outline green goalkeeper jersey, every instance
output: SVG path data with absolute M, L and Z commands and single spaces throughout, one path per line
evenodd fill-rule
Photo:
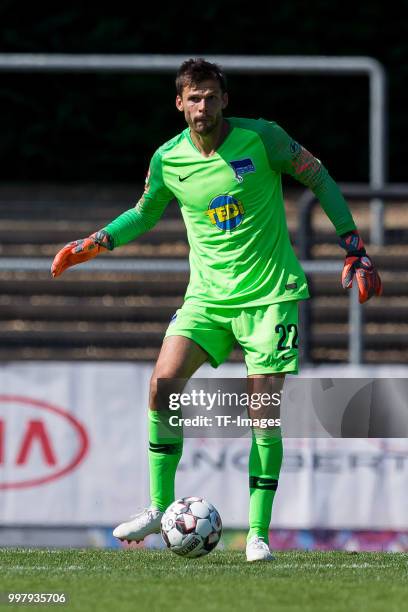
M 158 149 L 152 157 L 144 194 L 135 207 L 104 228 L 111 235 L 114 247 L 124 244 L 153 227 L 172 198 L 177 198 L 186 227 L 190 251 L 190 279 L 184 302 L 200 305 L 223 307 L 247 307 L 309 297 L 306 278 L 292 247 L 287 227 L 282 192 L 281 173 L 289 173 L 314 191 L 339 234 L 355 229 L 350 211 L 336 184 L 322 164 L 275 123 L 264 120 L 229 118 L 230 132 L 213 155 L 205 158 L 194 145 L 188 128 Z

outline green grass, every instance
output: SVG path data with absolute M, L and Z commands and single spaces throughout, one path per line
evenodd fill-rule
M 169 552 L 138 549 L 120 551 L 4 549 L 0 553 L 0 590 L 3 594 L 9 592 L 65 592 L 70 600 L 66 603 L 45 606 L 54 609 L 108 612 L 131 611 L 175 611 L 183 609 L 187 612 L 216 611 L 261 611 L 314 612 L 318 611 L 343 612 L 365 611 L 376 612 L 398 612 L 407 609 L 408 554 L 396 553 L 288 552 L 276 553 L 276 561 L 268 563 L 247 563 L 242 552 L 216 551 L 204 558 L 195 560 L 184 559 Z M 0 610 L 44 609 L 44 605 L 19 606 L 2 604 Z

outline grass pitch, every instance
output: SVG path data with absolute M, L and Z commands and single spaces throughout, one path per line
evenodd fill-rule
M 82 550 L 3 549 L 0 553 L 0 589 L 3 603 L 8 592 L 31 593 L 66 593 L 68 600 L 66 604 L 18 605 L 2 603 L 0 609 L 53 609 L 108 612 L 133 611 L 163 612 L 179 610 L 220 611 L 257 611 L 314 612 L 318 611 L 343 612 L 365 611 L 376 612 L 399 612 L 407 609 L 408 554 L 400 553 L 286 552 L 276 553 L 276 561 L 267 563 L 246 563 L 243 552 L 227 551 L 215 551 L 205 558 L 194 560 L 183 559 L 166 550 L 155 551 L 139 549 L 114 551 Z

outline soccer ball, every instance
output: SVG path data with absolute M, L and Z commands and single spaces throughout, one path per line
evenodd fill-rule
M 161 520 L 161 534 L 168 548 L 173 552 L 184 557 L 193 558 L 206 555 L 216 547 L 220 539 L 222 531 L 222 523 L 219 513 L 212 504 L 200 497 L 185 497 L 174 502 L 167 508 Z

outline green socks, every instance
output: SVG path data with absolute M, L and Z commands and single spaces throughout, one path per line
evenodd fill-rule
M 273 500 L 276 492 L 283 454 L 282 439 L 265 431 L 257 431 L 253 433 L 252 444 L 249 460 L 249 484 L 250 488 L 249 527 L 248 540 L 256 535 L 263 538 L 267 543 L 271 517 Z M 183 440 L 182 426 L 178 428 L 170 426 L 168 420 L 173 412 L 160 410 L 156 411 L 148 410 L 149 424 L 149 459 L 151 507 L 164 511 L 175 499 L 175 475 L 182 454 Z
M 282 438 L 264 431 L 257 431 L 253 433 L 251 450 L 249 460 L 249 479 L 250 495 L 249 518 L 249 526 L 248 541 L 254 536 L 262 537 L 268 543 L 269 526 L 271 520 L 272 506 L 278 483 L 283 454 Z
M 168 419 L 175 412 L 160 410 L 158 411 L 148 410 L 149 426 L 149 453 L 150 489 L 151 507 L 164 511 L 174 500 L 175 476 L 178 464 L 182 455 L 183 439 L 183 434 L 182 427 L 178 427 L 170 426 Z

